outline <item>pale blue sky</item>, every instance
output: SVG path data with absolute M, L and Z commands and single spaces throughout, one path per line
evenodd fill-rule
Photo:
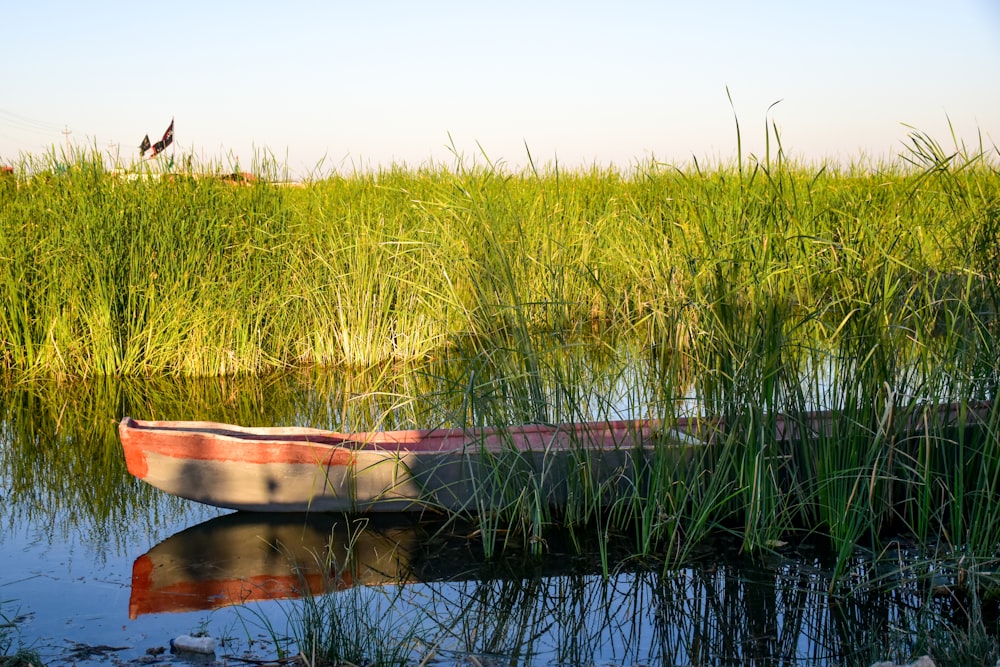
M 325 159 L 323 171 L 386 163 L 452 162 L 447 145 L 449 132 L 459 150 L 471 158 L 478 142 L 491 158 L 516 166 L 525 163 L 525 143 L 538 162 L 574 167 L 595 163 L 623 167 L 652 156 L 668 162 L 734 159 L 736 138 L 727 85 L 741 122 L 744 153 L 763 153 L 765 118 L 776 120 L 787 152 L 806 161 L 880 159 L 899 150 L 911 124 L 949 144 L 948 118 L 965 140 L 1000 144 L 1000 2 L 996 0 L 845 0 L 821 3 L 798 0 L 617 2 L 302 2 L 45 2 L 6 2 L 0 34 L 0 163 L 13 163 L 21 152 L 36 153 L 69 140 L 134 159 L 144 133 L 159 139 L 172 117 L 176 119 L 176 149 L 192 150 L 207 161 L 236 156 L 245 164 L 264 146 L 299 174 Z

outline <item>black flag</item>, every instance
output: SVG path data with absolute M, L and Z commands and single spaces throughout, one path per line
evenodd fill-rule
M 173 142 L 174 128 L 174 121 L 172 118 L 171 122 L 161 140 L 152 145 L 152 157 L 164 150 Z
M 174 130 L 174 120 L 172 119 L 170 124 L 164 134 L 162 138 L 162 142 L 165 148 L 171 144 L 173 140 Z
M 141 152 L 141 156 L 144 156 L 145 152 L 150 149 L 151 145 L 150 140 L 148 134 L 144 136 L 144 137 L 139 147 Z

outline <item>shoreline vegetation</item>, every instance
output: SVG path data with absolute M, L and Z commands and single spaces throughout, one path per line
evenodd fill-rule
M 844 573 L 858 546 L 880 553 L 901 533 L 961 561 L 964 582 L 971 563 L 993 562 L 1000 544 L 1000 456 L 995 408 L 975 436 L 945 423 L 927 423 L 917 439 L 903 428 L 922 404 L 993 401 L 1000 378 L 1000 180 L 995 151 L 945 150 L 930 137 L 914 132 L 909 154 L 895 164 L 872 168 L 809 168 L 787 161 L 777 140 L 774 153 L 708 169 L 643 163 L 627 174 L 605 169 L 509 171 L 500 163 L 407 169 L 322 178 L 291 189 L 271 183 L 275 165 L 255 165 L 253 179 L 203 178 L 183 170 L 153 179 L 111 173 L 95 153 L 27 160 L 0 182 L 0 370 L 10 387 L 34 382 L 257 377 L 292 369 L 335 368 L 367 378 L 354 394 L 384 396 L 408 372 L 432 379 L 441 399 L 435 422 L 477 426 L 615 418 L 619 406 L 602 397 L 614 385 L 643 385 L 629 405 L 636 415 L 669 420 L 688 408 L 725 418 L 725 438 L 680 465 L 671 451 L 653 457 L 632 494 L 609 503 L 597 487 L 557 515 L 539 494 L 534 472 L 499 456 L 497 470 L 510 492 L 479 513 L 485 550 L 497 554 L 513 538 L 541 553 L 546 527 L 557 524 L 634 536 L 636 552 L 677 562 L 714 532 L 737 534 L 750 552 L 770 549 L 792 535 L 829 537 Z M 775 415 L 798 415 L 824 407 L 842 411 L 831 433 L 807 442 L 783 444 L 772 438 Z M 350 426 L 383 427 L 384 410 L 364 420 L 355 407 Z M 395 410 L 420 398 L 400 391 L 392 394 Z
M 142 163 L 130 174 L 109 171 L 96 151 L 28 159 L 0 181 L 0 294 L 0 369 L 8 378 L 175 375 L 202 376 L 252 374 L 313 365 L 358 368 L 425 361 L 461 348 L 545 347 L 539 340 L 625 339 L 666 352 L 698 371 L 731 372 L 728 363 L 777 363 L 771 370 L 785 370 L 785 353 L 806 339 L 862 358 L 883 341 L 905 356 L 949 344 L 957 350 L 945 358 L 960 363 L 991 335 L 999 292 L 1000 179 L 994 155 L 946 151 L 929 138 L 915 133 L 910 157 L 872 170 L 799 167 L 778 156 L 704 170 L 649 162 L 626 174 L 612 170 L 508 172 L 502 164 L 407 169 L 392 167 L 374 173 L 333 176 L 287 188 L 272 182 L 276 165 L 255 164 L 255 172 L 200 176 L 191 168 L 165 175 Z

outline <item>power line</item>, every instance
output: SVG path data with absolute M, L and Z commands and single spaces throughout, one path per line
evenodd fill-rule
M 61 131 L 58 124 L 48 122 L 31 118 L 0 108 L 0 122 L 3 126 L 23 132 L 29 132 L 39 134 L 45 134 L 49 135 Z

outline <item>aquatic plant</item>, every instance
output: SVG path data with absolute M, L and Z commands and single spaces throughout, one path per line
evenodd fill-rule
M 720 165 L 640 163 L 628 171 L 532 167 L 515 173 L 498 161 L 434 165 L 323 177 L 291 187 L 262 178 L 237 184 L 193 167 L 165 175 L 140 165 L 124 174 L 107 171 L 96 152 L 25 160 L 0 201 L 0 367 L 8 380 L 106 378 L 262 376 L 289 369 L 343 368 L 353 385 L 326 401 L 311 397 L 289 420 L 354 427 L 503 426 L 524 423 L 650 417 L 668 425 L 684 414 L 701 414 L 722 424 L 711 444 L 684 458 L 665 441 L 631 457 L 613 484 L 594 484 L 587 474 L 575 476 L 565 509 L 554 510 L 541 493 L 550 470 L 507 455 L 495 457 L 493 482 L 475 506 L 490 551 L 518 539 L 540 550 L 550 525 L 635 535 L 638 553 L 682 556 L 713 532 L 736 533 L 747 550 L 759 554 L 790 535 L 818 533 L 828 538 L 844 564 L 860 544 L 877 552 L 884 535 L 902 531 L 954 550 L 991 554 L 1000 539 L 1000 520 L 990 512 L 1000 480 L 996 410 L 972 410 L 996 397 L 1000 292 L 997 287 L 1000 181 L 994 158 L 982 146 L 948 151 L 918 131 L 906 160 L 869 167 L 799 164 L 788 158 L 776 130 L 768 129 L 767 152 Z M 809 432 L 815 410 L 836 410 L 831 425 L 798 439 L 777 438 L 779 422 Z M 113 444 L 111 408 L 100 437 Z M 954 403 L 958 412 L 941 414 L 925 406 Z M 610 389 L 628 384 L 627 397 L 609 400 Z M 583 451 L 577 463 L 581 471 L 598 465 Z M 980 422 L 974 431 L 960 427 L 973 412 Z M 199 415 L 227 410 L 201 406 Z
M 0 604 L 0 667 L 45 667 L 37 651 L 23 646 L 19 640 L 17 624 L 21 619 L 15 616 L 11 617 L 2 607 L 11 603 L 11 600 L 2 600 Z

